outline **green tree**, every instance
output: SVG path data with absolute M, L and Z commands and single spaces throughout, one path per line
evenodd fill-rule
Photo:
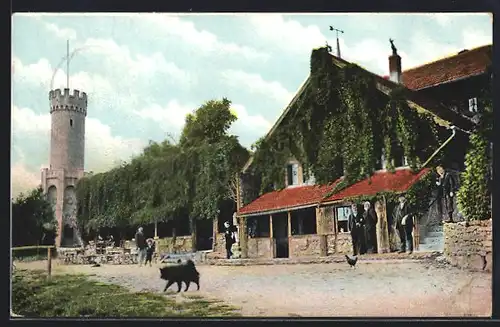
M 488 188 L 489 172 L 488 147 L 489 143 L 486 137 L 480 133 L 470 135 L 470 147 L 465 160 L 466 167 L 465 171 L 462 175 L 462 183 L 461 187 L 457 193 L 457 202 L 460 212 L 465 216 L 467 220 L 481 220 L 491 218 L 490 199 Z
M 231 102 L 224 98 L 220 100 L 211 100 L 206 102 L 186 117 L 186 121 L 178 143 L 169 139 L 159 143 L 151 141 L 141 154 L 130 161 L 107 172 L 80 179 L 77 188 L 79 223 L 86 231 L 98 229 L 102 227 L 114 227 L 122 229 L 141 224 L 149 224 L 159 221 L 189 219 L 193 236 L 195 236 L 196 219 L 212 219 L 217 217 L 222 202 L 229 199 L 236 174 L 248 158 L 248 152 L 239 142 L 237 137 L 228 133 L 229 129 L 237 118 L 231 110 Z
M 57 223 L 51 206 L 43 192 L 42 187 L 34 189 L 26 194 L 21 193 L 16 199 L 12 201 L 12 242 L 13 246 L 48 244 L 54 244 L 55 234 L 56 236 Z

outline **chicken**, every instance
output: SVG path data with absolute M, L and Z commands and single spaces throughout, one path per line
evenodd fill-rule
M 351 267 L 355 267 L 355 266 L 357 262 L 357 258 L 358 260 L 357 256 L 350 257 L 349 255 L 345 255 L 347 262 Z

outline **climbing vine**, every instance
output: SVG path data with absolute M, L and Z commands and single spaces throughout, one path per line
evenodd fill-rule
M 437 123 L 433 119 L 430 113 L 418 112 L 407 104 L 404 88 L 395 88 L 388 96 L 378 89 L 376 76 L 353 64 L 346 63 L 340 68 L 332 62 L 333 58 L 324 47 L 313 51 L 311 55 L 311 69 L 309 81 L 305 91 L 300 95 L 273 134 L 260 140 L 254 146 L 255 152 L 250 174 L 260 177 L 259 190 L 261 194 L 272 189 L 280 189 L 284 187 L 285 179 L 285 163 L 293 157 L 302 163 L 305 179 L 310 172 L 314 175 L 318 184 L 328 184 L 342 176 L 345 178 L 332 189 L 333 193 L 369 176 L 382 165 L 381 156 L 390 170 L 394 169 L 393 160 L 405 155 L 411 168 L 418 169 L 442 140 Z

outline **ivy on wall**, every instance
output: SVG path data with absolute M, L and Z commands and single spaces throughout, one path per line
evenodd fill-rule
M 292 157 L 300 161 L 304 167 L 304 178 L 310 172 L 314 175 L 318 184 L 328 184 L 342 176 L 346 177 L 332 189 L 332 193 L 369 176 L 376 170 L 383 153 L 388 169 L 394 169 L 393 160 L 400 154 L 406 156 L 411 167 L 416 170 L 432 153 L 444 139 L 439 127 L 432 118 L 430 113 L 421 113 L 409 107 L 404 98 L 404 90 L 396 87 L 388 97 L 377 89 L 375 76 L 355 65 L 347 63 L 344 67 L 340 68 L 333 64 L 332 59 L 326 48 L 314 49 L 311 55 L 310 82 L 308 86 L 270 137 L 261 139 L 256 143 L 253 163 L 249 172 L 260 179 L 259 194 L 275 189 L 282 189 L 285 185 L 285 163 Z M 440 160 L 439 155 L 433 160 Z
M 196 219 L 212 219 L 218 217 L 222 203 L 231 198 L 232 180 L 248 157 L 248 152 L 239 142 L 236 136 L 228 134 L 228 129 L 237 118 L 230 109 L 231 102 L 226 99 L 208 101 L 193 113 L 188 115 L 178 145 L 166 140 L 161 143 L 152 142 L 144 149 L 143 153 L 130 161 L 107 172 L 83 178 L 77 184 L 78 214 L 79 225 L 87 231 L 107 227 L 123 228 L 136 225 L 178 219 L 189 219 L 192 227 Z

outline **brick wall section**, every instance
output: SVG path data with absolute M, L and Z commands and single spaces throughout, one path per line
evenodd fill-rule
M 269 238 L 248 238 L 248 258 L 273 258 L 273 240 Z
M 321 252 L 320 239 L 320 235 L 296 235 L 289 238 L 289 257 L 294 258 L 304 256 L 320 256 Z
M 458 267 L 473 270 L 482 270 L 483 262 L 481 256 L 486 256 L 487 264 L 485 270 L 491 272 L 492 266 L 492 219 L 484 221 L 477 221 L 469 222 L 468 227 L 464 222 L 447 224 L 444 225 L 444 255 L 447 261 L 451 264 Z
M 163 238 L 156 240 L 156 252 L 160 254 L 165 253 L 187 253 L 192 252 L 192 240 L 191 236 L 178 236 L 176 238 L 175 245 L 173 242 L 173 238 L 171 237 Z

